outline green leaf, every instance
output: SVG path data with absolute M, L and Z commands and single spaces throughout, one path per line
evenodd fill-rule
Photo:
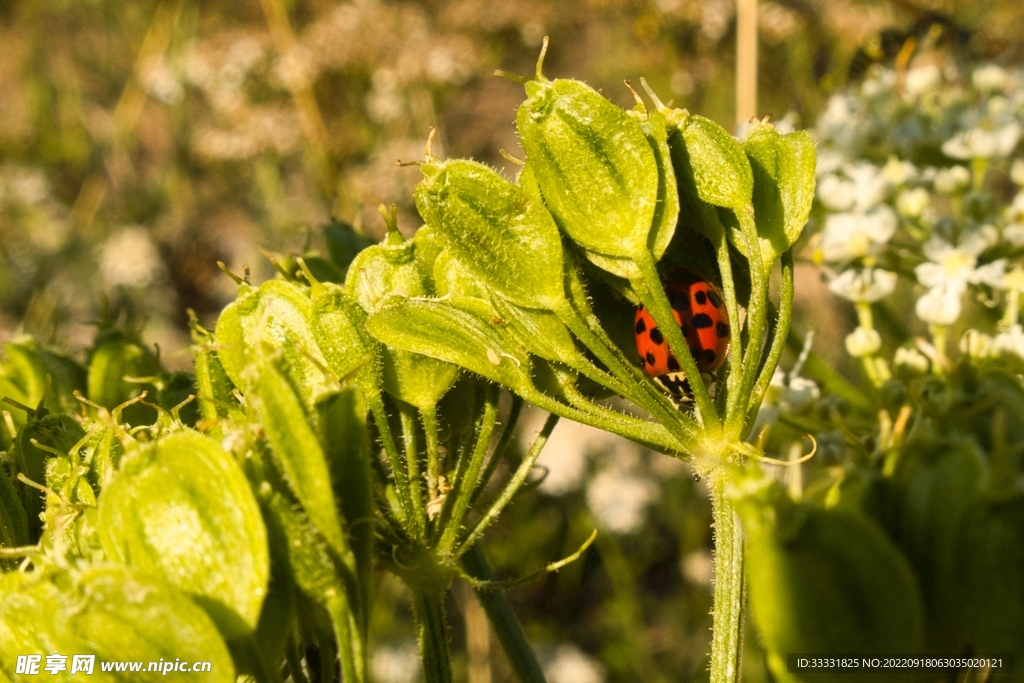
M 345 275 L 351 263 L 362 250 L 373 245 L 373 240 L 357 231 L 349 224 L 342 221 L 335 221 L 323 226 L 322 231 L 331 262 Z
M 658 206 L 660 177 L 658 160 L 638 120 L 580 81 L 560 80 L 537 80 L 527 83 L 528 98 L 519 108 L 516 121 L 521 139 L 538 186 L 548 207 L 562 230 L 585 250 L 605 256 L 630 259 L 647 249 Z
M 185 596 L 126 567 L 111 565 L 100 565 L 45 575 L 40 572 L 6 574 L 0 580 L 0 670 L 11 679 L 22 680 L 14 671 L 18 656 L 32 653 L 69 655 L 67 662 L 69 673 L 72 665 L 71 655 L 94 655 L 96 659 L 89 680 L 102 683 L 169 680 L 163 671 L 128 672 L 103 672 L 101 662 L 119 661 L 164 662 L 171 665 L 180 660 L 210 662 L 210 671 L 174 675 L 203 683 L 234 683 L 235 671 L 228 649 L 208 616 Z
M 348 544 L 340 522 L 325 454 L 308 414 L 303 405 L 281 357 L 266 358 L 260 365 L 255 385 L 255 395 L 258 400 L 256 409 L 275 458 L 289 485 L 310 518 L 338 554 L 343 555 L 348 552 Z
M 370 446 L 367 435 L 366 417 L 367 411 L 365 403 L 353 388 L 325 398 L 317 406 L 320 428 L 320 437 L 336 494 L 346 522 L 346 530 L 355 565 L 356 583 L 360 593 L 351 600 L 360 616 L 361 629 L 364 633 L 368 627 L 371 588 L 373 581 L 372 568 L 375 516 L 375 506 L 371 475 Z
M 566 298 L 558 275 L 562 269 L 562 247 L 557 227 L 550 215 L 541 203 L 485 165 L 466 160 L 439 161 L 431 160 L 421 166 L 424 178 L 416 188 L 415 197 L 418 210 L 456 258 L 492 290 L 523 306 L 551 309 Z
M 790 501 L 776 482 L 748 480 L 731 492 L 742 523 L 746 546 L 745 566 L 753 617 L 768 652 L 769 665 L 779 678 L 786 679 L 786 654 L 796 652 L 829 654 L 851 652 L 918 652 L 923 643 L 923 614 L 918 586 L 906 560 L 880 527 L 863 515 L 844 509 L 824 510 Z M 887 681 L 903 680 L 889 672 L 865 675 L 859 681 Z M 822 683 L 834 680 L 834 674 L 823 672 L 800 679 Z
M 367 328 L 371 335 L 389 346 L 451 363 L 509 387 L 518 393 L 531 390 L 529 357 L 521 348 L 489 322 L 445 302 L 424 300 L 403 300 L 397 299 L 368 318 Z
M 232 457 L 217 442 L 190 430 L 183 430 L 126 453 L 119 473 L 101 494 L 99 508 L 101 541 L 109 556 L 142 571 L 162 577 L 169 584 L 189 594 L 205 608 L 227 638 L 239 637 L 255 629 L 270 575 L 266 532 L 259 509 L 245 476 Z

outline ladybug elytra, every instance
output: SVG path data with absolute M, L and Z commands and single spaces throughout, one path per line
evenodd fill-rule
M 721 292 L 711 283 L 690 271 L 678 270 L 669 275 L 665 289 L 676 322 L 679 326 L 700 372 L 712 374 L 721 366 L 728 354 L 730 337 L 730 329 Z M 642 305 L 637 311 L 634 322 L 636 347 L 645 371 L 678 397 L 689 397 L 691 393 L 689 383 L 676 357 L 670 352 L 667 341 L 651 315 Z

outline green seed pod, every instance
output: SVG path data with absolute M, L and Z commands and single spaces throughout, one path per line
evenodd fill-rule
M 563 269 L 562 246 L 557 227 L 542 203 L 483 164 L 466 160 L 440 161 L 430 157 L 421 167 L 424 178 L 417 186 L 414 197 L 421 216 L 436 230 L 439 237 L 458 260 L 491 290 L 524 307 L 553 309 L 566 299 L 560 275 Z
M 234 394 L 234 386 L 227 374 L 214 347 L 215 343 L 213 334 L 203 328 L 193 319 L 191 323 L 195 377 L 195 393 L 200 417 L 211 424 L 228 417 L 234 408 L 239 406 Z
M 267 348 L 279 350 L 286 358 L 289 370 L 306 408 L 311 410 L 319 398 L 336 390 L 336 381 L 325 372 L 326 362 L 320 351 L 313 333 L 312 305 L 308 288 L 280 280 L 270 280 L 254 289 L 245 284 L 240 288 L 238 300 L 227 306 L 218 319 L 214 335 L 219 359 L 232 383 L 247 392 L 251 389 L 252 379 L 246 376 L 245 369 L 256 364 Z
M 20 389 L 20 396 L 11 396 L 30 406 L 35 406 L 46 396 L 44 407 L 52 412 L 72 412 L 80 405 L 73 395 L 74 391 L 86 391 L 86 369 L 68 356 L 42 346 L 31 337 L 23 336 L 5 344 L 4 349 L 7 360 L 4 374 Z
M 918 576 L 928 619 L 927 646 L 934 651 L 947 652 L 960 651 L 963 643 L 956 639 L 956 619 L 953 602 L 956 586 L 954 570 L 957 559 L 956 540 L 965 513 L 978 498 L 987 467 L 984 457 L 971 439 L 916 439 L 904 444 L 892 478 L 902 491 L 901 502 L 895 536 Z
M 228 639 L 246 635 L 255 628 L 267 587 L 269 566 L 266 532 L 258 506 L 247 481 L 234 459 L 213 440 L 188 429 L 168 435 L 127 453 L 116 478 L 106 487 L 100 498 L 99 513 L 102 544 L 108 556 L 143 571 L 162 577 L 167 583 L 190 595 L 205 609 Z
M 786 670 L 787 653 L 915 652 L 922 646 L 923 620 L 918 588 L 906 560 L 877 525 L 860 514 L 838 509 L 824 510 L 790 501 L 777 483 L 750 479 L 731 490 L 743 525 L 746 547 L 746 569 L 754 620 L 769 654 L 769 665 L 778 680 L 795 680 Z M 877 675 L 860 672 L 861 681 L 885 681 L 904 680 L 888 670 Z M 834 674 L 823 672 L 803 675 L 800 680 L 810 682 L 834 680 Z
M 69 456 L 54 456 L 46 462 L 46 487 L 57 495 L 46 495 L 46 508 L 43 514 L 43 532 L 39 544 L 46 549 L 53 549 L 66 560 L 81 556 L 89 557 L 93 555 L 90 542 L 98 543 L 97 537 L 87 538 L 82 534 L 83 514 L 87 510 L 96 512 L 96 495 L 85 477 L 88 468 L 74 465 Z
M 366 325 L 368 332 L 380 341 L 394 348 L 438 359 L 462 367 L 510 388 L 525 397 L 535 391 L 530 380 L 530 358 L 508 335 L 501 332 L 493 325 L 471 313 L 445 302 L 421 300 L 397 300 L 368 317 Z
M 431 273 L 434 266 L 428 254 L 419 265 L 415 255 L 418 246 L 415 241 L 405 241 L 393 223 L 389 223 L 389 230 L 383 242 L 360 253 L 350 267 L 345 286 L 346 291 L 369 315 L 379 309 L 390 297 L 423 297 L 432 294 L 423 274 L 429 262 Z M 421 409 L 433 408 L 458 378 L 458 367 L 431 358 L 397 349 L 384 348 L 382 352 L 383 368 L 383 387 L 391 395 Z
M 977 500 L 963 516 L 955 549 L 956 564 L 954 570 L 956 612 L 955 621 L 974 653 L 1024 652 L 1024 496 L 1018 495 L 1003 501 Z M 1005 680 L 1020 680 L 1019 674 Z
M 157 390 L 152 384 L 126 381 L 126 378 L 148 378 L 157 376 L 161 370 L 157 357 L 140 343 L 136 336 L 115 328 L 109 328 L 99 333 L 89 361 L 87 384 L 89 399 L 108 409 L 112 409 L 146 391 L 150 400 L 155 400 Z M 156 411 L 151 407 L 136 403 L 125 408 L 121 419 L 133 426 L 152 424 L 157 419 Z
M 286 367 L 282 356 L 274 356 L 261 362 L 254 389 L 254 395 L 258 401 L 256 407 L 276 461 L 289 486 L 313 522 L 340 557 L 348 554 L 348 543 L 339 520 L 326 457 L 292 379 L 293 375 Z
M 496 312 L 505 323 L 513 336 L 528 352 L 547 360 L 558 361 L 574 367 L 587 362 L 577 348 L 574 340 L 563 322 L 552 312 L 539 309 L 522 307 L 496 296 L 492 300 Z
M 14 447 L 14 454 L 20 471 L 27 478 L 40 485 L 46 485 L 47 462 L 54 457 L 54 452 L 68 454 L 86 434 L 81 425 L 71 415 L 60 415 L 50 414 L 32 418 L 19 432 Z M 38 489 L 19 483 L 29 528 L 30 539 L 38 539 L 42 528 L 40 516 L 45 506 L 44 502 L 45 494 Z M 74 459 L 77 465 L 78 459 L 77 453 Z M 34 441 L 43 447 L 38 447 Z
M 9 573 L 0 578 L 0 674 L 12 680 L 23 680 L 15 672 L 18 656 L 31 653 L 69 655 L 67 674 L 74 665 L 70 655 L 95 655 L 94 669 L 87 679 L 103 683 L 138 681 L 167 681 L 166 675 L 178 660 L 211 662 L 210 671 L 188 673 L 189 680 L 205 683 L 234 683 L 235 672 L 231 657 L 217 629 L 204 612 L 183 595 L 125 567 L 113 565 L 100 565 L 73 572 L 40 573 Z M 117 661 L 155 662 L 160 660 L 169 665 L 166 671 L 104 672 L 100 662 Z M 80 675 L 61 680 L 78 679 Z
M 348 296 L 343 288 L 339 285 L 314 283 L 311 292 L 313 314 L 312 318 L 314 338 L 330 370 L 340 379 L 346 379 L 356 372 L 359 384 L 366 392 L 379 392 L 382 381 L 381 374 L 381 349 L 365 331 L 366 314 L 360 306 Z
M 753 202 L 763 260 L 767 268 L 799 238 L 807 221 L 813 203 L 815 187 L 816 150 L 814 141 L 805 130 L 781 135 L 769 124 L 758 124 L 749 133 L 742 145 L 753 171 Z
M 476 299 L 485 302 L 489 302 L 491 298 L 491 290 L 486 284 L 449 250 L 446 249 L 439 254 L 434 263 L 433 279 L 436 296 L 440 298 Z
M 675 218 L 669 205 L 663 206 L 665 215 L 658 219 L 659 195 L 664 202 L 675 182 L 670 165 L 659 166 L 659 157 L 667 157 L 664 126 L 653 122 L 646 131 L 639 118 L 624 111 L 581 82 L 558 79 L 552 82 L 540 75 L 538 67 L 538 77 L 526 84 L 528 98 L 519 108 L 516 121 L 521 140 L 539 188 L 549 209 L 562 229 L 585 250 L 607 257 L 630 260 L 641 258 L 652 247 L 651 232 L 658 226 L 656 241 L 668 244 L 662 231 L 667 226 L 674 228 Z M 656 139 L 654 150 L 647 134 Z

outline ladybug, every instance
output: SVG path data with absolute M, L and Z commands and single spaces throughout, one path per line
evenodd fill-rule
M 670 274 L 664 287 L 676 322 L 680 328 L 701 374 L 713 374 L 724 362 L 729 350 L 730 330 L 722 295 L 712 283 L 690 271 L 678 270 Z M 642 305 L 636 312 L 634 326 L 636 347 L 645 371 L 674 395 L 685 400 L 692 396 L 689 380 L 685 376 L 677 359 L 669 350 L 667 342 L 650 313 Z

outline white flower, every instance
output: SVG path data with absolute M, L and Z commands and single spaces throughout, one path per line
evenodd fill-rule
M 385 645 L 376 647 L 371 656 L 370 667 L 374 680 L 380 683 L 412 683 L 420 678 L 420 659 L 416 643 L 411 640 L 400 645 L 394 646 Z
M 1024 186 L 1024 159 L 1015 159 L 1011 167 L 1010 176 L 1012 181 L 1018 186 Z
M 588 484 L 586 492 L 587 504 L 599 525 L 610 532 L 620 534 L 629 534 L 638 531 L 643 525 L 647 508 L 657 498 L 658 488 L 651 480 L 627 473 L 617 469 L 606 469 L 592 478 Z
M 973 329 L 968 329 L 960 340 L 960 351 L 974 359 L 980 359 L 988 357 L 992 355 L 993 345 L 993 339 L 988 335 Z
M 941 78 L 941 72 L 938 66 L 931 64 L 926 65 L 913 68 L 907 71 L 905 75 L 904 85 L 907 93 L 914 96 L 919 96 L 933 90 L 940 84 Z
M 850 269 L 845 271 L 829 283 L 829 288 L 832 293 L 853 302 L 862 302 L 873 303 L 891 294 L 894 290 L 898 279 L 896 274 L 889 271 L 871 268 L 867 268 L 861 271 Z
M 902 215 L 909 218 L 916 218 L 921 216 L 930 203 L 930 196 L 926 189 L 920 187 L 901 192 L 896 203 L 897 211 Z
M 856 187 L 854 183 L 840 178 L 832 173 L 823 177 L 817 185 L 817 195 L 822 204 L 831 211 L 846 211 L 852 208 L 856 199 Z
M 972 75 L 972 83 L 977 90 L 984 92 L 990 92 L 1004 89 L 1007 83 L 1008 77 L 1006 70 L 996 65 L 990 64 L 976 68 Z
M 1024 358 L 1024 330 L 1020 324 L 1016 324 L 1011 327 L 1009 331 L 1000 333 L 996 335 L 993 341 L 993 351 L 995 355 L 1015 355 L 1020 358 Z
M 681 567 L 684 575 L 691 584 L 702 586 L 706 586 L 710 585 L 713 575 L 713 559 L 710 553 L 706 550 L 697 550 L 684 556 L 681 561 Z
M 849 163 L 844 169 L 847 176 L 853 181 L 855 188 L 855 208 L 863 210 L 871 209 L 886 199 L 891 189 L 890 183 L 880 169 L 871 163 Z
M 927 357 L 915 348 L 901 347 L 896 350 L 893 362 L 894 366 L 898 368 L 904 368 L 915 374 L 923 374 L 927 372 L 929 368 L 929 361 Z
M 918 174 L 918 170 L 910 161 L 903 161 L 894 155 L 890 156 L 886 164 L 882 169 L 882 176 L 890 183 L 896 186 L 900 186 L 916 178 Z
M 962 292 L 967 283 L 979 283 L 983 274 L 979 274 L 976 268 L 978 255 L 988 247 L 987 240 L 980 233 L 971 233 L 956 247 L 938 237 L 933 236 L 924 244 L 923 251 L 929 261 L 919 265 L 914 269 L 919 282 L 927 287 L 945 286 L 953 282 L 959 283 Z
M 545 676 L 550 683 L 603 683 L 606 679 L 606 673 L 604 667 L 596 660 L 590 657 L 573 645 L 567 644 L 558 646 L 550 660 L 543 666 Z
M 885 204 L 865 212 L 833 214 L 826 218 L 820 245 L 824 260 L 831 262 L 845 261 L 866 256 L 889 241 L 896 230 L 898 219 L 892 208 Z
M 855 358 L 859 358 L 871 355 L 877 352 L 881 347 L 881 339 L 879 333 L 874 329 L 858 326 L 854 331 L 845 338 L 845 346 L 849 354 Z
M 162 274 L 162 262 L 156 246 L 150 238 L 148 233 L 143 227 L 130 227 L 124 229 L 107 239 L 102 248 L 99 259 L 99 268 L 102 279 L 109 288 L 117 286 L 142 287 L 149 285 Z
M 989 130 L 984 128 L 975 127 L 963 132 L 959 133 L 942 145 L 942 152 L 950 157 L 960 159 L 982 159 L 1006 157 L 1013 151 L 1019 140 L 1021 133 L 1020 125 L 1014 120 L 997 128 Z
M 961 299 L 966 287 L 962 280 L 951 280 L 931 288 L 916 303 L 915 312 L 922 321 L 932 325 L 950 325 L 957 320 L 962 310 Z
M 869 99 L 888 94 L 895 88 L 897 81 L 897 76 L 894 70 L 890 69 L 876 69 L 871 76 L 864 81 L 861 87 L 861 92 L 863 96 Z
M 949 168 L 939 170 L 936 174 L 934 181 L 934 186 L 936 191 L 942 194 L 949 195 L 960 193 L 967 189 L 970 185 L 971 177 L 970 171 L 964 166 L 957 165 Z

